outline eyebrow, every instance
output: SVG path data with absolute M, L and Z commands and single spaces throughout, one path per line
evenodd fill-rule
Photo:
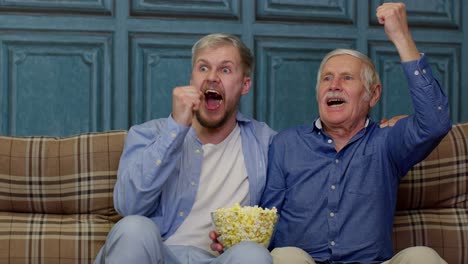
M 349 75 L 353 75 L 353 76 L 357 74 L 353 73 L 352 73 L 348 71 L 344 72 L 337 74 L 340 76 Z M 336 75 L 330 71 L 326 71 L 328 72 L 323 72 L 320 76 L 332 75 Z
M 223 60 L 225 61 L 221 61 L 220 65 L 224 65 L 229 64 L 236 65 L 233 61 L 227 60 Z M 210 64 L 207 60 L 203 59 L 199 59 L 194 63 L 198 64 L 201 63 Z

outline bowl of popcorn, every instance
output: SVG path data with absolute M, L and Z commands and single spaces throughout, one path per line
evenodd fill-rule
M 271 209 L 266 209 L 256 206 L 245 206 L 241 207 L 237 202 L 233 207 L 227 208 L 219 208 L 211 213 L 212 219 L 217 232 L 219 234 L 218 241 L 222 243 L 225 249 L 227 249 L 242 241 L 251 241 L 256 242 L 268 248 L 268 246 L 277 221 L 277 211 L 275 207 Z

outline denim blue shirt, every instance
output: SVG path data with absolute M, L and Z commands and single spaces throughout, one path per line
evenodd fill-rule
M 202 145 L 193 128 L 179 125 L 170 117 L 163 119 L 152 120 L 143 124 L 134 126 L 129 130 L 119 165 L 117 180 L 114 191 L 114 204 L 117 211 L 123 216 L 134 215 L 141 215 L 151 218 L 159 227 L 162 237 L 166 239 L 174 233 L 192 209 L 198 188 L 202 164 L 203 152 Z M 265 185 L 268 150 L 271 139 L 275 132 L 264 123 L 245 118 L 238 112 L 237 121 L 240 128 L 242 148 L 249 181 L 249 192 L 251 205 L 258 204 Z
M 415 114 L 398 121 L 394 127 L 379 128 L 378 124 L 371 121 L 350 140 L 344 148 L 337 152 L 332 138 L 321 129 L 320 122 L 286 130 L 277 135 L 270 146 L 269 159 L 268 178 L 261 204 L 266 207 L 277 206 L 280 216 L 270 247 L 296 246 L 305 250 L 316 260 L 337 263 L 355 262 L 368 263 L 385 261 L 392 257 L 392 228 L 399 181 L 413 165 L 425 158 L 451 128 L 448 101 L 439 84 L 434 78 L 425 57 L 418 60 L 401 64 L 408 79 Z

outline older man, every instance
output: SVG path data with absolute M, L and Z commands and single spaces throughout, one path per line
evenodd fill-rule
M 275 263 L 342 263 L 445 263 L 433 249 L 425 247 L 410 248 L 393 257 L 392 244 L 392 225 L 399 181 L 413 165 L 425 158 L 451 128 L 448 101 L 439 84 L 434 78 L 425 56 L 419 53 L 408 29 L 405 6 L 401 3 L 386 3 L 377 8 L 377 17 L 399 53 L 404 71 L 407 77 L 415 114 L 401 120 L 393 127 L 381 128 L 368 117 L 370 110 L 378 103 L 381 93 L 381 84 L 373 64 L 368 57 L 354 50 L 335 50 L 326 55 L 319 69 L 317 81 L 317 97 L 320 116 L 313 124 L 290 129 L 278 134 L 270 146 L 267 183 L 261 205 L 267 207 L 277 206 L 280 217 L 271 246 Z

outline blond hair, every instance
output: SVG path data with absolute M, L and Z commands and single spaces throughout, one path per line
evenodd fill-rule
M 253 57 L 251 53 L 249 48 L 237 37 L 233 35 L 220 33 L 213 34 L 207 35 L 202 38 L 195 43 L 192 48 L 192 68 L 194 66 L 199 51 L 208 48 L 217 48 L 225 45 L 229 45 L 235 47 L 239 52 L 243 69 L 244 76 L 250 76 L 252 71 L 254 62 Z

